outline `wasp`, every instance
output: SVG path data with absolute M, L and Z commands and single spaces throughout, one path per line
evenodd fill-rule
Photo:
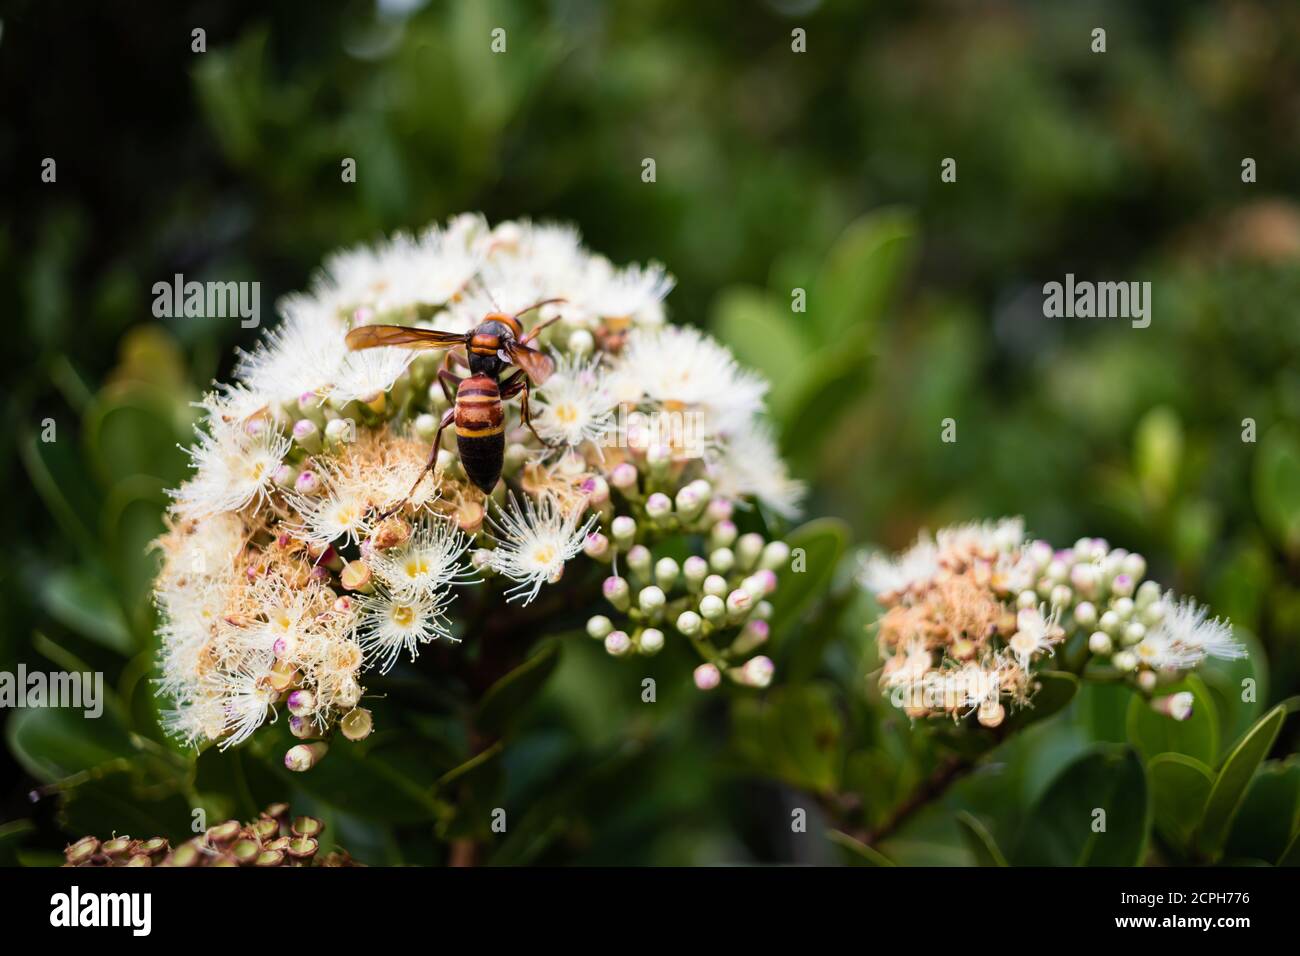
M 563 299 L 549 299 L 534 304 L 513 315 L 497 312 L 489 313 L 480 324 L 465 334 L 392 325 L 370 325 L 353 328 L 344 340 L 351 350 L 390 346 L 418 349 L 449 348 L 445 364 L 438 371 L 438 381 L 452 406 L 441 418 L 427 462 L 404 500 L 384 515 L 395 513 L 409 500 L 427 473 L 434 469 L 444 430 L 454 424 L 460 459 L 470 482 L 489 495 L 501 476 L 504 458 L 504 402 L 520 396 L 521 420 L 543 444 L 547 444 L 532 423 L 529 405 L 530 385 L 542 385 L 554 371 L 554 360 L 529 345 L 543 329 L 559 319 L 559 315 L 543 321 L 524 334 L 519 318 L 525 313 Z M 450 370 L 455 349 L 464 347 L 469 374 L 463 377 Z M 511 365 L 518 368 L 503 380 L 501 376 Z

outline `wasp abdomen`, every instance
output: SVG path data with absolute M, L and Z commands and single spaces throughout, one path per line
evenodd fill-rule
M 500 478 L 504 456 L 504 411 L 497 381 L 488 375 L 474 375 L 463 380 L 458 389 L 456 398 L 455 421 L 457 444 L 462 464 L 470 481 L 486 493 L 490 493 Z

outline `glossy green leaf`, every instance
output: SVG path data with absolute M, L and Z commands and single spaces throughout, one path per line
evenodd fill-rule
M 961 811 L 955 816 L 964 841 L 971 852 L 978 866 L 987 867 L 1005 867 L 1009 865 L 992 834 L 980 819 L 967 811 Z
M 0 824 L 0 866 L 11 867 L 19 865 L 19 848 L 21 844 L 29 835 L 35 831 L 35 826 L 30 820 L 21 819 Z
M 774 640 L 780 640 L 802 612 L 806 610 L 830 584 L 847 545 L 848 529 L 844 522 L 831 518 L 820 518 L 809 522 L 792 531 L 785 539 L 792 553 L 786 567 L 778 569 L 779 586 L 772 598 L 773 613 L 770 623 Z
M 1140 758 L 1131 748 L 1109 746 L 1088 752 L 1066 767 L 1056 778 L 1033 808 L 1019 836 L 1012 860 L 1018 865 L 1059 866 L 1134 866 L 1144 857 L 1151 814 L 1147 780 Z
M 489 688 L 477 707 L 474 723 L 477 730 L 492 737 L 505 736 L 518 726 L 528 707 L 540 693 L 559 662 L 560 646 L 559 641 L 551 641 L 542 645 L 537 652 L 522 664 L 501 678 Z
M 136 648 L 119 602 L 108 584 L 87 567 L 58 569 L 50 574 L 41 593 L 42 603 L 47 611 L 64 626 L 84 637 L 123 655 L 132 654 Z
M 126 731 L 107 706 L 98 718 L 86 717 L 84 710 L 46 707 L 44 708 L 11 710 L 6 729 L 10 750 L 22 766 L 33 776 L 46 783 L 61 780 L 79 772 L 93 769 L 132 755 L 135 749 Z
M 844 760 L 842 750 L 843 723 L 830 688 L 819 684 L 779 687 L 760 699 L 749 698 L 738 700 L 733 707 L 733 737 L 736 748 L 758 770 L 794 786 L 818 792 L 830 792 L 836 788 Z
M 1152 758 L 1147 767 L 1151 785 L 1155 827 L 1165 841 L 1182 853 L 1187 854 L 1213 784 L 1214 774 L 1210 767 L 1195 758 L 1179 753 L 1163 753 Z
M 843 858 L 847 864 L 857 866 L 880 867 L 892 867 L 896 864 L 879 851 L 865 844 L 853 837 L 841 831 L 831 829 L 826 832 L 827 839 L 844 851 Z
M 1297 830 L 1297 816 L 1300 811 L 1300 762 L 1294 757 L 1286 761 L 1266 761 L 1254 776 L 1225 842 L 1223 854 L 1227 857 L 1247 857 L 1275 861 L 1282 857 Z
M 1068 706 L 1079 690 L 1079 679 L 1069 672 L 1045 670 L 1036 675 L 1039 685 L 1028 706 L 1014 712 L 1007 719 L 1005 733 L 1011 733 L 1055 715 Z
M 1217 759 L 1219 751 L 1219 721 L 1214 703 L 1209 691 L 1197 675 L 1189 675 L 1185 680 L 1160 690 L 1160 696 L 1176 693 L 1191 692 L 1195 698 L 1191 715 L 1186 720 L 1177 721 L 1154 710 L 1149 701 L 1140 695 L 1135 695 L 1130 702 L 1127 714 L 1127 731 L 1129 741 L 1149 760 L 1161 753 L 1180 753 L 1194 758 L 1204 764 L 1212 766 Z
M 1218 856 L 1235 817 L 1240 808 L 1251 780 L 1271 748 L 1280 730 L 1286 714 L 1285 708 L 1280 706 L 1273 709 L 1257 722 L 1226 758 L 1219 771 L 1208 799 L 1197 838 L 1197 847 L 1202 854 L 1212 859 Z
M 1293 428 L 1278 426 L 1268 431 L 1262 438 L 1254 460 L 1253 486 L 1256 508 L 1263 523 L 1279 544 L 1293 555 L 1300 553 L 1300 440 Z
M 1135 470 L 1144 495 L 1151 503 L 1162 504 L 1170 498 L 1174 490 L 1182 464 L 1184 437 L 1181 423 L 1176 413 L 1167 407 L 1158 407 L 1150 411 L 1139 421 L 1135 436 Z
M 879 322 L 889 301 L 909 269 L 917 244 L 915 217 L 905 210 L 893 208 L 876 211 L 851 223 L 833 245 L 811 292 L 810 311 L 826 334 L 835 334 Z
M 799 321 L 807 321 L 806 314 L 791 312 L 788 303 L 782 308 L 773 297 L 760 289 L 736 287 L 723 292 L 714 308 L 713 326 L 718 337 L 730 347 L 742 365 L 762 373 L 770 384 L 769 403 L 774 414 L 781 417 L 790 405 L 802 376 L 803 366 L 813 363 L 816 348 L 800 334 Z

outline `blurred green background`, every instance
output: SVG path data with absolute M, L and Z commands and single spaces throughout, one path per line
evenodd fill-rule
M 352 852 L 375 863 L 440 859 L 401 834 L 431 827 L 418 752 L 393 756 L 388 776 L 350 794 L 347 765 L 289 781 L 252 753 L 191 760 L 160 739 L 150 687 L 153 615 L 148 595 L 164 493 L 183 474 L 193 398 L 257 337 L 234 319 L 151 319 L 152 283 L 172 277 L 259 280 L 264 303 L 301 286 L 329 250 L 467 210 L 577 222 L 591 247 L 618 261 L 660 259 L 678 277 L 670 314 L 710 329 L 773 380 L 771 403 L 792 468 L 813 486 L 806 512 L 848 522 L 807 532 L 824 560 L 773 647 L 799 728 L 819 730 L 814 754 L 793 771 L 745 731 L 753 702 L 701 698 L 686 686 L 686 659 L 665 655 L 658 707 L 640 703 L 637 674 L 572 640 L 496 781 L 527 817 L 497 861 L 662 863 L 837 859 L 833 845 L 792 835 L 788 821 L 808 790 L 838 794 L 868 821 L 931 765 L 931 735 L 912 732 L 869 691 L 871 609 L 847 587 L 858 545 L 897 546 L 946 521 L 1021 513 L 1032 531 L 1064 545 L 1087 533 L 1146 554 L 1154 576 L 1230 615 L 1258 652 L 1248 669 L 1206 673 L 1221 728 L 1203 759 L 1212 766 L 1253 719 L 1300 690 L 1300 124 L 1300 7 L 1263 3 L 672 2 L 174 3 L 150 8 L 15 0 L 1 18 L 0 281 L 11 337 L 0 460 L 7 509 L 0 664 L 103 669 L 116 694 L 109 717 L 92 723 L 59 711 L 4 715 L 7 746 L 0 754 L 0 822 L 0 861 L 40 861 L 69 834 L 187 830 L 192 806 L 243 814 L 282 796 L 329 816 Z M 1125 701 L 1080 696 L 1063 717 L 1007 753 L 1013 783 L 975 776 L 950 807 L 982 812 L 995 841 L 1047 793 L 1055 772 L 1099 741 L 1126 741 Z M 1043 318 L 1041 286 L 1065 276 L 1153 282 L 1153 324 Z M 1276 859 L 1258 845 L 1293 834 L 1300 779 L 1294 721 L 1286 725 L 1248 799 L 1290 818 L 1281 835 L 1237 828 L 1228 856 Z M 892 848 L 900 861 L 970 862 L 981 857 L 947 812 Z M 1259 702 L 1236 706 L 1232 687 L 1244 672 L 1259 680 Z M 1162 834 L 1155 849 L 1176 860 L 1177 834 Z M 57 183 L 39 182 L 42 158 L 57 160 Z M 356 158 L 357 183 L 339 181 L 342 158 Z M 957 182 L 940 182 L 943 158 L 957 159 Z M 1242 183 L 1242 158 L 1256 160 L 1259 182 Z M 490 52 L 493 28 L 506 29 L 507 53 Z M 1107 52 L 1089 50 L 1095 26 L 1107 29 Z M 792 29 L 807 30 L 807 53 L 791 52 Z M 191 30 L 206 29 L 207 53 L 191 52 Z M 956 420 L 957 442 L 940 442 L 943 419 Z M 656 159 L 657 182 L 641 181 L 644 157 Z M 791 311 L 793 289 L 806 290 L 807 312 Z

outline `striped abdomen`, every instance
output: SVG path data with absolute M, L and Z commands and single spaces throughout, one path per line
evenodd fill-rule
M 467 475 L 474 484 L 486 493 L 490 493 L 499 479 L 502 470 L 505 444 L 504 433 L 504 410 L 497 381 L 488 375 L 475 375 L 462 380 L 457 392 L 454 422 L 460 459 Z

